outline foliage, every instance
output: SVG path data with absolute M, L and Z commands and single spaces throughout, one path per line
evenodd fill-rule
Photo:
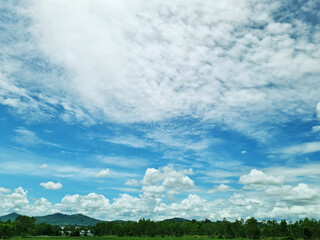
M 242 239 L 246 238 L 253 239 L 260 239 L 258 238 L 271 239 L 292 240 L 302 238 L 307 240 L 320 239 L 320 222 L 314 219 L 306 219 L 289 223 L 285 220 L 279 221 L 271 220 L 259 222 L 254 218 L 250 218 L 245 221 L 243 219 L 230 222 L 226 220 L 213 222 L 207 219 L 203 221 L 191 220 L 181 221 L 167 220 L 158 222 L 142 219 L 137 222 L 129 221 L 100 222 L 93 226 L 66 226 L 52 225 L 45 223 L 36 223 L 35 218 L 20 215 L 12 223 L 10 219 L 5 222 L 0 222 L 0 238 L 9 238 L 15 236 L 25 237 L 29 236 L 58 236 L 65 235 L 64 240 L 68 238 L 67 236 L 72 237 L 93 233 L 96 237 L 100 236 L 116 236 L 125 239 L 128 237 L 132 240 L 136 237 L 150 237 L 153 239 L 166 237 L 166 239 L 174 239 L 178 237 L 181 239 L 192 239 L 197 238 L 206 239 L 211 238 L 222 239 Z M 101 239 L 109 239 L 108 237 L 98 238 Z

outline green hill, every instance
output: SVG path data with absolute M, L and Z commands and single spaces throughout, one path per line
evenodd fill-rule
M 58 213 L 55 214 L 43 216 L 39 216 L 35 217 L 37 222 L 42 223 L 47 223 L 53 225 L 94 225 L 102 221 L 96 219 L 80 214 L 69 215 Z
M 76 226 L 84 225 L 88 226 L 89 225 L 94 225 L 102 221 L 93 218 L 80 214 L 69 215 L 58 213 L 53 214 L 44 216 L 35 216 L 36 220 L 36 222 L 41 223 L 47 223 L 53 225 L 78 225 Z M 6 222 L 9 218 L 12 222 L 13 221 L 20 215 L 16 213 L 12 213 L 7 215 L 0 217 L 0 220 L 4 222 L 5 220 Z
M 4 222 L 8 220 L 14 221 L 19 215 L 20 214 L 18 214 L 14 212 L 15 213 L 11 213 L 7 215 L 5 215 L 0 217 L 0 221 Z
M 175 222 L 179 222 L 183 223 L 187 221 L 191 221 L 190 220 L 182 218 L 173 218 L 169 219 L 166 219 L 162 221 Z

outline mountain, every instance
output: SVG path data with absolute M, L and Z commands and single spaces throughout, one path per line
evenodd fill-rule
M 58 213 L 49 215 L 43 216 L 39 216 L 35 217 L 37 222 L 42 223 L 47 223 L 53 225 L 94 225 L 102 221 L 80 214 L 69 215 Z
M 103 221 L 99 220 L 80 214 L 69 215 L 60 213 L 56 213 L 54 214 L 43 216 L 35 216 L 37 224 L 38 223 L 47 223 L 53 225 L 70 225 L 85 226 L 94 225 L 98 223 Z M 10 214 L 0 217 L 0 220 L 4 222 L 8 220 L 9 218 L 12 222 L 13 221 L 20 215 L 16 213 L 10 213 Z M 182 218 L 173 218 L 169 219 L 162 220 L 164 221 L 175 222 L 179 222 L 183 223 L 191 220 L 189 220 Z M 124 222 L 121 220 L 116 220 L 112 222 Z
M 94 225 L 102 221 L 80 214 L 69 215 L 58 213 L 53 214 L 44 216 L 35 216 L 37 224 L 38 223 L 47 223 L 53 225 L 79 225 L 77 226 L 84 225 L 82 226 Z M 20 215 L 16 213 L 10 213 L 10 214 L 0 217 L 0 220 L 4 222 L 8 220 L 9 218 L 12 222 L 13 221 Z
M 190 220 L 182 218 L 173 218 L 169 219 L 166 219 L 162 221 L 175 222 L 179 222 L 183 223 L 187 221 L 191 221 Z
M 0 221 L 4 222 L 10 219 L 12 221 L 13 221 L 20 215 L 18 214 L 14 212 L 15 213 L 11 213 L 7 215 L 5 215 L 0 217 Z

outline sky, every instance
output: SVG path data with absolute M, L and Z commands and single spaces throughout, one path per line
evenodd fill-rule
M 298 220 L 305 217 L 318 218 L 320 213 L 320 2 L 316 0 L 261 1 L 249 0 L 150 0 L 119 0 L 115 1 L 93 0 L 50 0 L 46 1 L 26 0 L 0 1 L 0 216 L 13 212 L 32 216 L 40 216 L 59 212 L 67 214 L 79 213 L 103 220 L 137 220 L 141 218 L 156 220 L 177 217 L 192 219 L 231 220 L 243 218 Z

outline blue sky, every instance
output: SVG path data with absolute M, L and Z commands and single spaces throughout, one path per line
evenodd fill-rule
M 0 195 L 1 215 L 13 212 L 30 215 L 43 215 L 59 212 L 70 214 L 79 213 L 106 220 L 150 218 L 156 220 L 173 217 L 220 220 L 253 217 L 260 219 L 295 219 L 319 216 L 320 202 L 320 138 L 320 48 L 319 1 L 188 1 L 112 1 L 1 1 L 0 9 Z

